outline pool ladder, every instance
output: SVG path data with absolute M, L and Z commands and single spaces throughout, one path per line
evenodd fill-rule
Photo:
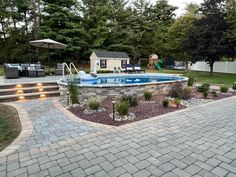
M 68 65 L 65 61 L 63 64 L 63 79 L 67 78 L 66 77 L 66 72 L 68 69 L 69 73 L 70 80 L 73 76 L 74 77 L 75 74 L 72 72 L 75 71 L 78 76 L 79 73 L 77 69 L 74 64 L 74 63 L 71 62 L 69 65 L 68 67 Z

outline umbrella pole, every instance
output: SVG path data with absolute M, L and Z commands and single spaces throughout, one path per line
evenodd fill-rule
M 49 77 L 51 75 L 50 68 L 50 57 L 49 44 L 48 45 L 48 61 L 49 73 Z

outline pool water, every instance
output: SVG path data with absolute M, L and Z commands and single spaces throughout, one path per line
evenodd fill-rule
M 74 79 L 74 83 L 82 85 L 95 85 L 93 86 L 100 85 L 131 85 L 140 84 L 151 83 L 164 82 L 181 80 L 185 80 L 187 78 L 183 77 L 170 75 L 156 75 L 158 74 L 149 75 L 145 74 L 147 75 L 131 75 L 113 76 L 97 76 L 99 77 L 95 80 L 89 81 L 80 81 L 80 79 L 78 78 Z

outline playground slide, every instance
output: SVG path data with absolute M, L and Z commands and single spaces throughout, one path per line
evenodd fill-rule
M 154 65 L 156 69 L 161 70 L 161 66 L 160 63 L 157 63 Z
M 156 69 L 161 70 L 163 65 L 163 60 L 160 60 L 159 62 L 154 65 Z

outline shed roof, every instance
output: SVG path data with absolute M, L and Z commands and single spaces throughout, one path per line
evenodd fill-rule
M 109 51 L 99 50 L 95 50 L 94 53 L 95 53 L 97 57 L 112 58 L 125 58 L 129 59 L 129 57 L 126 52 L 121 52 Z

